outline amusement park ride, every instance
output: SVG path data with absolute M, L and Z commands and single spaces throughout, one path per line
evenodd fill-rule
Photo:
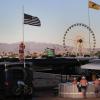
M 74 55 L 78 56 L 91 55 L 91 54 L 93 55 L 95 51 L 95 47 L 96 43 L 95 35 L 91 28 L 85 24 L 81 23 L 77 23 L 72 25 L 66 30 L 66 31 L 63 37 L 63 45 L 65 52 L 69 55 Z

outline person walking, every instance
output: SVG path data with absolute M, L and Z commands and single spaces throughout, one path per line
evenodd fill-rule
M 95 90 L 94 93 L 95 91 L 95 96 L 98 97 L 99 97 L 100 89 L 100 78 L 96 78 L 97 79 L 93 82 L 94 84 Z
M 87 89 L 88 81 L 87 81 L 85 76 L 82 76 L 82 77 L 80 81 L 82 94 L 83 94 L 83 98 L 86 98 L 86 93 Z

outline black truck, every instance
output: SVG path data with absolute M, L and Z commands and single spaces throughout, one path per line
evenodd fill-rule
M 33 82 L 32 84 L 33 78 L 33 71 L 31 66 L 32 65 L 28 63 L 26 64 L 18 62 L 17 63 L 15 62 L 10 63 L 12 62 L 0 62 L 0 95 L 1 99 L 4 95 L 4 97 L 13 96 L 28 96 L 32 97 L 33 93 Z

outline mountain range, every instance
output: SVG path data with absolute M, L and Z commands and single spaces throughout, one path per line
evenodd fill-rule
M 43 52 L 46 48 L 50 48 L 55 49 L 56 52 L 63 52 L 64 50 L 63 46 L 58 44 L 46 43 L 30 42 L 25 42 L 25 51 L 28 52 L 26 51 L 35 52 Z M 0 52 L 13 52 L 18 53 L 19 47 L 20 42 L 16 42 L 18 43 L 9 43 L 11 44 L 5 43 L 0 43 Z M 100 51 L 100 48 L 96 48 L 96 51 Z M 67 46 L 68 50 L 70 47 Z
M 28 52 L 26 51 L 35 52 L 42 52 L 47 48 L 51 48 L 56 50 L 57 51 L 63 51 L 64 50 L 62 45 L 57 44 L 45 43 L 29 42 L 25 42 L 25 51 Z M 16 42 L 18 43 L 10 43 L 12 44 L 4 43 L 0 43 L 0 52 L 4 52 L 2 51 L 7 52 L 18 52 L 19 48 L 19 46 L 20 42 Z

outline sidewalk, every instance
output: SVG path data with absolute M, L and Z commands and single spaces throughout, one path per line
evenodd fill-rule
M 75 98 L 71 99 L 73 98 L 68 98 L 56 97 L 51 97 L 47 96 L 49 97 L 41 97 L 33 98 L 33 100 L 100 100 L 100 98 L 92 98 L 80 99 L 73 99 Z
M 55 96 L 52 91 L 45 91 L 45 90 L 41 92 L 37 92 L 37 95 L 33 97 L 33 99 L 31 100 L 100 100 L 100 98 L 91 97 L 89 98 L 84 99 L 82 98 L 66 98 L 68 97 L 63 98 L 65 97 Z

